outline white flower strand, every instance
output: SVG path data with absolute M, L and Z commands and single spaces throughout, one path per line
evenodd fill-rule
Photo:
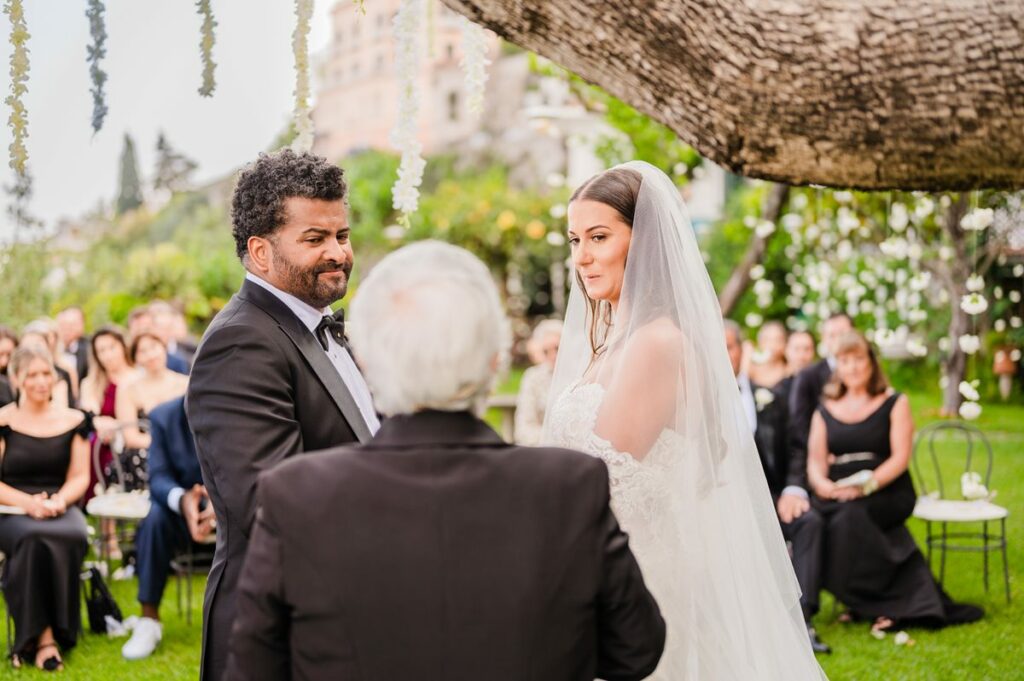
M 398 116 L 390 137 L 391 144 L 402 154 L 397 179 L 392 189 L 393 207 L 403 213 L 399 222 L 408 227 L 410 214 L 418 209 L 419 191 L 425 165 L 422 155 L 422 146 L 417 139 L 417 121 L 419 106 L 419 82 L 420 62 L 423 50 L 421 25 L 423 20 L 425 4 L 424 0 L 402 0 L 395 17 L 393 26 L 396 47 L 395 60 L 395 70 L 398 75 Z
M 460 64 L 465 76 L 466 85 L 467 105 L 469 111 L 474 117 L 479 117 L 483 111 L 485 88 L 488 77 L 487 66 L 491 63 L 487 56 L 488 47 L 486 29 L 462 17 L 461 21 L 463 40 L 462 50 L 463 54 Z
M 314 138 L 312 121 L 310 113 L 310 96 L 308 38 L 310 30 L 310 22 L 313 12 L 313 0 L 295 0 L 295 11 L 297 20 L 292 39 L 292 45 L 296 72 L 295 99 L 293 117 L 296 136 L 290 148 L 297 152 L 307 152 L 311 150 Z

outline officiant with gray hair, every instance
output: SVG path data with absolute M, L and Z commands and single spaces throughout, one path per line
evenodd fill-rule
M 232 636 L 229 679 L 417 679 L 421 681 L 642 679 L 654 671 L 664 647 L 665 625 L 609 504 L 608 474 L 603 461 L 571 450 L 518 447 L 505 442 L 480 418 L 511 343 L 509 330 L 492 277 L 483 263 L 463 249 L 431 240 L 408 246 L 384 258 L 365 279 L 349 311 L 349 338 L 378 410 L 387 417 L 377 435 L 366 444 L 340 447 L 289 460 L 260 476 L 257 515 L 238 591 L 238 614 Z

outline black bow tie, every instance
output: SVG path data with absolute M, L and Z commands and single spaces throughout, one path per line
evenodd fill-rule
M 344 313 L 344 309 L 340 309 L 332 315 L 325 315 L 315 329 L 315 334 L 325 352 L 328 350 L 328 334 L 334 338 L 343 348 L 346 344 L 345 334 Z

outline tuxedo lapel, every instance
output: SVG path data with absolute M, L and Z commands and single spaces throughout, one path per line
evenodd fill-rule
M 367 442 L 372 436 L 356 402 L 335 367 L 314 336 L 288 308 L 270 292 L 247 280 L 243 282 L 239 296 L 261 309 L 274 319 L 303 357 L 312 371 L 330 395 L 337 408 L 348 423 L 360 442 Z

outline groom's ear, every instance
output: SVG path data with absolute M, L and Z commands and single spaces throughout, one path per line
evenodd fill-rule
M 258 273 L 267 273 L 270 268 L 270 262 L 272 258 L 272 246 L 267 238 L 255 236 L 250 236 L 247 242 L 248 264 Z

